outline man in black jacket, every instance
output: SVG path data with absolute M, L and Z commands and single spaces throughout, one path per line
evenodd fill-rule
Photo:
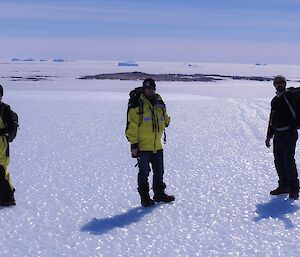
M 15 129 L 15 124 L 11 117 L 10 112 L 10 106 L 2 102 L 3 88 L 0 84 L 0 206 L 8 206 L 15 205 L 14 191 L 15 191 L 10 178 L 10 174 L 7 169 L 10 161 L 9 154 L 9 145 L 8 136 L 11 131 Z
M 271 195 L 276 195 L 289 193 L 289 199 L 299 199 L 299 183 L 296 165 L 294 157 L 296 144 L 298 137 L 295 113 L 291 104 L 294 96 L 292 92 L 286 90 L 286 79 L 282 76 L 276 76 L 273 81 L 273 83 L 276 89 L 276 95 L 271 102 L 271 110 L 266 140 L 265 142 L 267 147 L 270 147 L 270 142 L 273 137 L 273 149 L 275 166 L 279 178 L 278 187 L 270 192 Z

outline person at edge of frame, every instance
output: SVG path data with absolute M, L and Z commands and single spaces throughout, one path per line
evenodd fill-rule
M 271 195 L 289 194 L 289 198 L 295 200 L 299 198 L 299 182 L 297 170 L 294 156 L 295 154 L 296 143 L 298 138 L 296 114 L 293 115 L 293 108 L 290 103 L 294 102 L 292 98 L 296 96 L 292 92 L 286 89 L 287 82 L 285 76 L 278 75 L 273 80 L 273 84 L 276 90 L 276 95 L 271 102 L 271 109 L 268 128 L 265 143 L 267 147 L 271 146 L 270 142 L 273 137 L 273 150 L 275 167 L 279 178 L 278 183 L 278 187 L 270 192 Z
M 0 120 L 0 206 L 7 206 L 16 205 L 14 195 L 15 189 L 13 186 L 8 169 L 9 161 L 10 163 L 9 150 L 9 142 L 7 136 L 11 130 L 15 130 L 15 124 L 10 115 L 10 109 L 9 105 L 7 105 L 2 101 L 3 93 L 3 88 L 0 84 L 0 107 L 1 111 Z

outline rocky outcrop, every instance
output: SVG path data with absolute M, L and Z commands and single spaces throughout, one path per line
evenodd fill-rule
M 192 81 L 211 82 L 230 78 L 236 80 L 243 80 L 266 81 L 270 81 L 273 79 L 269 77 L 251 76 L 232 76 L 213 74 L 156 74 L 151 74 L 140 72 L 124 72 L 122 73 L 112 73 L 93 75 L 89 75 L 80 77 L 79 79 L 96 79 L 105 80 L 103 79 L 112 80 L 143 80 L 147 78 L 151 78 L 157 81 L 181 81 L 188 82 Z
M 57 76 L 53 76 L 39 75 L 33 75 L 29 76 L 11 76 L 1 77 L 3 78 L 7 78 L 11 80 L 12 81 L 38 81 L 51 80 L 51 78 L 57 78 Z

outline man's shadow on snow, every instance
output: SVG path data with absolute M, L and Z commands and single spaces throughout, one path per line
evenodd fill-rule
M 88 223 L 84 225 L 81 229 L 81 231 L 88 232 L 95 235 L 101 235 L 106 233 L 115 228 L 122 228 L 127 226 L 131 224 L 139 222 L 144 216 L 152 212 L 158 205 L 153 205 L 155 206 L 144 208 L 146 207 L 138 207 L 131 209 L 124 213 L 118 215 L 112 216 L 114 217 L 100 219 L 94 218 Z
M 292 229 L 294 226 L 293 222 L 285 215 L 295 213 L 299 208 L 299 206 L 295 205 L 293 201 L 280 196 L 277 197 L 273 198 L 268 202 L 263 204 L 257 204 L 256 207 L 256 212 L 259 216 L 254 218 L 254 222 L 258 222 L 262 219 L 266 219 L 273 218 L 281 220 L 285 225 L 286 230 L 287 229 Z

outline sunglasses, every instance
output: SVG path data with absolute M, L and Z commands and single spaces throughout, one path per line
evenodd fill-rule
M 156 90 L 156 87 L 151 86 L 147 86 L 146 88 L 145 86 L 145 89 L 152 90 Z
M 281 85 L 285 83 L 285 81 L 277 81 L 273 84 L 277 85 Z

